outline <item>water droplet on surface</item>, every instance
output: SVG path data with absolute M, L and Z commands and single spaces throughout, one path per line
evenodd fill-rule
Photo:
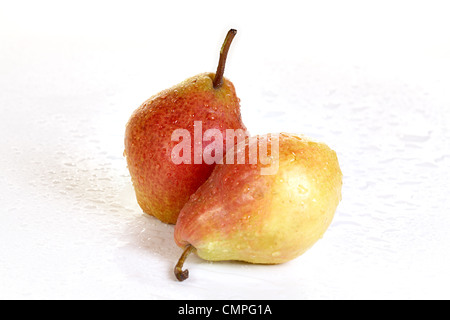
M 302 194 L 304 194 L 308 192 L 308 189 L 303 186 L 304 185 L 299 185 L 298 187 L 298 191 Z
M 291 152 L 291 155 L 290 162 L 293 162 L 297 160 L 297 154 L 296 156 L 295 152 Z
M 190 198 L 191 201 L 196 201 L 200 198 L 199 197 L 198 195 L 194 193 L 194 194 L 191 195 Z
M 277 251 L 275 252 L 273 252 L 272 255 L 273 257 L 277 257 L 281 255 L 281 253 Z

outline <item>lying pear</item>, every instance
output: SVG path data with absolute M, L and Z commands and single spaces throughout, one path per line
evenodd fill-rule
M 234 159 L 228 155 L 233 152 L 235 163 L 226 162 L 216 165 L 210 177 L 190 198 L 181 211 L 175 229 L 175 242 L 185 250 L 174 270 L 177 280 L 184 281 L 188 276 L 188 270 L 182 270 L 184 261 L 189 253 L 194 252 L 203 259 L 212 261 L 229 260 L 236 260 L 259 264 L 279 264 L 298 257 L 320 239 L 330 224 L 341 197 L 342 175 L 336 154 L 326 144 L 293 134 L 282 133 L 250 138 L 236 145 L 233 150 L 227 150 L 227 159 Z M 251 151 L 264 150 L 267 144 L 267 158 L 263 159 L 260 153 L 257 161 L 252 160 Z M 238 158 L 245 150 L 245 163 L 236 162 Z
M 126 126 L 125 141 L 125 155 L 138 202 L 144 212 L 154 216 L 165 223 L 175 224 L 180 211 L 191 195 L 209 177 L 215 165 L 202 161 L 202 152 L 211 142 L 200 140 L 200 153 L 193 154 L 199 149 L 194 144 L 194 133 L 200 128 L 201 136 L 209 129 L 218 129 L 225 136 L 225 129 L 246 129 L 241 119 L 239 99 L 236 95 L 235 89 L 232 82 L 223 77 L 225 63 L 229 47 L 237 30 L 231 29 L 228 33 L 221 50 L 219 64 L 216 73 L 203 73 L 190 78 L 171 88 L 158 93 L 147 100 L 133 113 Z M 183 155 L 187 160 L 180 163 L 173 160 L 172 152 L 182 139 L 174 140 L 172 136 L 177 129 L 185 130 L 190 136 L 189 145 L 193 147 Z M 224 154 L 226 145 L 224 142 L 220 153 Z M 200 161 L 196 160 L 200 154 Z

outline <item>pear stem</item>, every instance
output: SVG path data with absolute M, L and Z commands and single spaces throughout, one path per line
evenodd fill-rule
M 221 49 L 219 61 L 216 73 L 213 82 L 213 86 L 216 90 L 217 89 L 222 86 L 223 81 L 223 77 L 227 55 L 232 41 L 237 32 L 238 31 L 234 29 L 230 29 L 227 34 Z
M 179 260 L 174 269 L 174 273 L 176 277 L 180 282 L 186 280 L 189 276 L 189 272 L 186 268 L 186 270 L 182 270 L 183 265 L 187 257 L 195 248 L 190 244 L 188 244 L 185 248 Z

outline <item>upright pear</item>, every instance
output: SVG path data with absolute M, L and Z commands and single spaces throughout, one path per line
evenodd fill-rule
M 234 84 L 223 77 L 225 63 L 229 47 L 237 30 L 231 29 L 228 33 L 221 50 L 219 64 L 216 73 L 202 73 L 190 78 L 171 88 L 158 93 L 147 100 L 133 113 L 126 126 L 125 139 L 125 153 L 129 170 L 138 202 L 144 212 L 154 216 L 163 222 L 172 224 L 176 223 L 178 215 L 183 206 L 202 183 L 206 181 L 213 169 L 214 163 L 206 163 L 202 158 L 202 153 L 212 141 L 202 140 L 194 146 L 194 134 L 197 130 L 202 136 L 209 129 L 218 129 L 226 137 L 225 133 L 226 129 L 239 129 L 246 130 L 241 118 L 239 99 L 236 95 Z M 174 161 L 173 156 L 174 148 L 182 142 L 189 143 L 190 149 L 183 148 L 183 162 Z M 173 139 L 173 134 L 178 129 L 184 130 L 189 135 Z M 226 144 L 224 139 L 222 150 L 215 150 L 220 156 L 225 152 Z
M 325 144 L 298 135 L 282 133 L 250 138 L 235 146 L 233 150 L 227 150 L 227 154 L 234 152 L 235 163 L 218 164 L 208 179 L 190 198 L 181 211 L 175 229 L 175 242 L 185 250 L 174 270 L 178 280 L 185 280 L 188 276 L 188 270 L 182 270 L 183 263 L 189 253 L 194 252 L 203 259 L 212 261 L 227 260 L 236 260 L 260 264 L 279 264 L 298 257 L 314 244 L 324 233 L 330 224 L 341 197 L 342 176 L 336 153 Z M 257 161 L 252 160 L 252 150 L 265 150 L 267 144 L 267 157 L 263 162 L 260 153 Z M 245 163 L 236 162 L 241 152 L 245 152 Z

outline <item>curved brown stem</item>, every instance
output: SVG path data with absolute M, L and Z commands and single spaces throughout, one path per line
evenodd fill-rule
M 222 85 L 223 81 L 223 77 L 227 55 L 232 41 L 237 32 L 238 31 L 234 29 L 230 29 L 228 32 L 223 44 L 220 52 L 220 56 L 218 65 L 214 80 L 213 81 L 213 86 L 216 90 L 217 89 Z
M 186 268 L 186 270 L 182 270 L 183 265 L 187 257 L 195 248 L 190 244 L 188 244 L 185 248 L 183 253 L 180 258 L 174 269 L 174 273 L 176 277 L 180 282 L 186 280 L 189 276 L 189 272 Z

